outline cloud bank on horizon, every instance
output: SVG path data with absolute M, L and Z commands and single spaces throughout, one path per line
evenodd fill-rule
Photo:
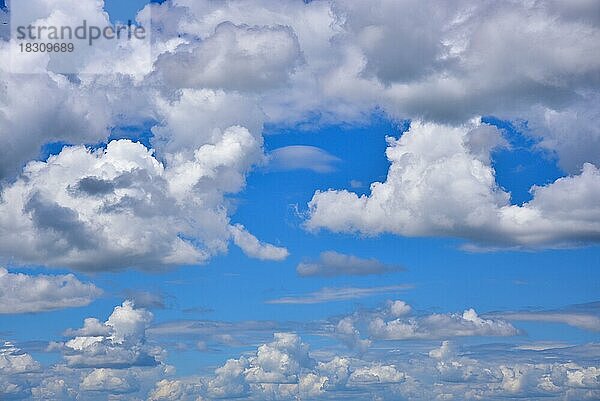
M 312 352 L 309 345 L 293 332 L 274 332 L 271 339 L 237 358 L 230 359 L 209 374 L 200 376 L 176 377 L 174 367 L 166 362 L 167 351 L 158 341 L 163 335 L 189 336 L 184 326 L 171 326 L 166 332 L 160 325 L 152 330 L 153 314 L 126 300 L 103 322 L 96 318 L 86 318 L 82 328 L 66 330 L 67 341 L 50 343 L 47 350 L 60 353 L 63 361 L 41 372 L 41 364 L 8 341 L 0 349 L 1 394 L 15 399 L 94 400 L 109 396 L 118 399 L 138 399 L 143 394 L 150 400 L 276 399 L 280 400 L 315 399 L 362 399 L 370 395 L 380 399 L 428 400 L 432 393 L 436 399 L 567 399 L 571 400 L 594 399 L 598 393 L 599 368 L 589 364 L 600 352 L 595 344 L 573 347 L 547 345 L 540 348 L 491 345 L 491 350 L 479 349 L 463 350 L 450 340 L 432 341 L 407 355 L 389 353 L 384 345 L 374 346 L 375 341 L 404 341 L 412 339 L 453 339 L 466 336 L 514 336 L 519 333 L 509 322 L 500 319 L 479 317 L 473 309 L 460 314 L 414 316 L 410 306 L 401 301 L 391 301 L 378 310 L 358 312 L 339 321 L 332 333 L 324 327 L 311 335 L 335 336 L 351 348 L 362 346 L 359 355 L 341 350 Z M 353 325 L 360 320 L 369 321 L 370 338 L 356 342 L 357 330 Z M 225 341 L 213 324 L 200 331 L 218 341 Z M 374 360 L 364 352 L 371 346 L 387 354 Z M 258 322 L 253 327 L 267 336 L 273 328 Z

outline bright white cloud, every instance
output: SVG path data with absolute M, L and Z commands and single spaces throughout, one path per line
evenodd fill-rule
M 330 361 L 317 363 L 309 354 L 309 348 L 296 334 L 275 332 L 273 342 L 259 346 L 252 356 L 229 360 L 215 371 L 215 375 L 207 380 L 206 396 L 210 399 L 241 397 L 247 396 L 251 399 L 279 399 L 283 400 L 304 399 L 319 399 L 328 395 L 326 391 L 344 388 L 355 388 L 372 384 L 393 384 L 402 382 L 405 377 L 404 373 L 399 371 L 392 365 L 369 363 L 362 362 L 351 371 L 349 360 L 337 357 Z
M 410 314 L 412 310 L 412 307 L 403 301 L 398 300 L 396 301 L 390 301 L 388 304 L 389 309 L 391 316 L 396 317 L 396 318 L 404 316 Z
M 92 151 L 83 147 L 65 148 L 59 155 L 51 157 L 47 162 L 33 162 L 29 164 L 22 178 L 4 188 L 0 205 L 0 235 L 2 252 L 17 257 L 21 262 L 66 266 L 81 270 L 108 270 L 130 267 L 153 270 L 162 266 L 203 263 L 215 254 L 225 251 L 231 235 L 227 211 L 222 206 L 224 193 L 239 191 L 244 182 L 243 172 L 250 166 L 244 159 L 250 154 L 260 154 L 260 144 L 244 127 L 230 127 L 217 137 L 216 142 L 201 146 L 195 151 L 193 161 L 173 159 L 167 168 L 143 145 L 125 140 L 111 141 L 105 149 Z M 287 251 L 267 245 L 251 246 L 247 232 L 246 241 L 236 238 L 252 256 L 282 259 Z
M 280 261 L 286 259 L 289 255 L 288 249 L 281 247 L 277 247 L 273 245 L 264 243 L 260 241 L 246 230 L 243 225 L 238 224 L 229 227 L 235 244 L 242 249 L 243 252 L 250 257 L 262 260 L 271 260 Z
M 600 174 L 597 167 L 587 163 L 579 175 L 562 178 L 546 186 L 532 188 L 533 199 L 522 205 L 510 205 L 508 194 L 495 182 L 495 172 L 490 161 L 490 154 L 494 147 L 502 145 L 503 141 L 494 127 L 475 122 L 459 128 L 429 123 L 413 122 L 410 129 L 398 139 L 388 138 L 387 156 L 391 163 L 386 181 L 373 183 L 370 194 L 361 196 L 345 190 L 317 191 L 309 204 L 310 216 L 305 226 L 311 230 L 325 228 L 338 232 L 355 232 L 372 235 L 388 232 L 406 236 L 454 236 L 466 238 L 479 245 L 487 246 L 544 247 L 570 246 L 597 242 L 600 237 L 600 214 L 598 207 L 600 196 Z
M 102 290 L 90 283 L 82 283 L 73 274 L 63 275 L 30 275 L 19 273 L 11 273 L 5 269 L 0 267 L 0 314 L 10 314 L 40 312 L 73 307 L 78 307 L 87 305 L 102 294 Z
M 513 362 L 507 362 L 501 353 L 487 352 L 475 353 L 470 351 L 466 357 L 463 351 L 453 343 L 444 340 L 441 346 L 424 353 L 414 353 L 409 361 L 389 353 L 378 362 L 371 362 L 357 358 L 345 357 L 323 358 L 318 362 L 308 352 L 308 347 L 294 334 L 278 334 L 272 342 L 258 347 L 257 351 L 237 359 L 230 359 L 211 376 L 200 378 L 191 377 L 176 381 L 162 381 L 157 383 L 153 394 L 161 394 L 163 398 L 155 396 L 156 400 L 171 400 L 176 394 L 186 400 L 195 397 L 210 400 L 240 397 L 252 400 L 273 399 L 285 400 L 304 399 L 338 399 L 348 394 L 355 398 L 374 397 L 379 400 L 396 400 L 403 397 L 414 400 L 481 399 L 495 399 L 516 398 L 562 400 L 593 399 L 598 393 L 597 379 L 600 370 L 591 364 L 586 366 L 568 361 L 568 356 L 558 357 L 549 362 L 543 354 L 519 353 Z

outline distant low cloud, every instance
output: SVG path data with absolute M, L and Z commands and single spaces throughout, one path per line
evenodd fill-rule
M 309 170 L 318 173 L 328 173 L 336 170 L 336 166 L 341 160 L 337 157 L 332 155 L 326 151 L 320 148 L 312 146 L 294 145 L 276 149 L 268 155 L 269 164 L 268 169 L 272 171 L 303 170 Z
M 364 351 L 376 341 L 426 340 L 459 337 L 488 336 L 508 337 L 519 335 L 519 330 L 505 320 L 499 317 L 482 317 L 472 308 L 460 313 L 450 313 L 418 314 L 414 313 L 412 307 L 403 301 L 388 301 L 385 307 L 373 310 L 359 311 L 338 320 L 333 329 L 336 338 L 342 341 L 351 348 Z
M 303 277 L 310 277 L 314 276 L 327 277 L 350 275 L 360 276 L 381 274 L 405 270 L 402 267 L 383 263 L 373 258 L 365 259 L 332 251 L 321 252 L 319 259 L 315 261 L 303 262 L 298 265 L 296 270 L 299 275 Z
M 498 316 L 504 319 L 516 321 L 542 322 L 551 323 L 560 323 L 586 330 L 600 332 L 600 302 L 577 305 L 557 310 L 527 311 L 506 312 L 502 313 L 494 314 L 494 316 Z
M 66 363 L 45 368 L 28 353 L 9 342 L 0 345 L 0 398 L 72 401 L 76 399 L 142 399 L 150 401 L 189 401 L 226 399 L 329 400 L 339 399 L 422 400 L 516 399 L 583 400 L 598 399 L 600 372 L 597 366 L 600 348 L 594 343 L 567 347 L 562 344 L 540 344 L 518 347 L 507 338 L 502 343 L 462 345 L 454 337 L 467 336 L 512 336 L 516 330 L 502 319 L 478 316 L 472 309 L 464 313 L 420 314 L 403 301 L 386 302 L 381 308 L 368 311 L 360 310 L 342 320 L 333 333 L 326 328 L 302 339 L 300 327 L 283 329 L 281 323 L 257 322 L 236 323 L 179 321 L 150 328 L 153 314 L 127 301 L 116 307 L 106 321 L 88 317 L 80 329 L 67 331 L 64 335 L 71 338 L 65 343 L 54 343 L 54 351 L 61 351 Z M 261 331 L 263 339 L 255 338 L 241 355 L 229 353 L 228 359 L 211 372 L 190 376 L 178 374 L 165 362 L 169 336 L 188 337 L 200 353 L 212 348 L 203 335 L 226 331 L 241 336 L 249 330 Z M 401 321 L 410 323 L 420 335 L 397 338 L 381 338 L 371 333 L 369 339 L 361 342 L 366 346 L 376 344 L 365 354 L 348 353 L 329 344 L 323 349 L 313 336 L 361 336 L 356 326 L 374 321 L 379 318 L 386 323 Z M 400 346 L 396 343 L 385 345 L 390 340 L 412 340 Z M 572 309 L 594 309 L 592 304 Z M 441 342 L 435 345 L 429 341 L 438 337 Z M 235 343 L 223 341 L 219 344 L 230 346 Z
M 90 283 L 82 283 L 73 274 L 61 275 L 30 275 L 18 273 L 11 273 L 4 268 L 0 268 L 0 314 L 11 314 L 41 312 L 59 309 L 84 306 L 89 304 L 102 294 L 102 290 Z
M 518 330 L 508 322 L 500 319 L 485 319 L 479 316 L 473 308 L 460 313 L 434 314 L 420 317 L 405 319 L 400 318 L 387 321 L 381 318 L 376 318 L 369 323 L 369 332 L 374 339 L 391 340 L 428 339 L 473 336 L 513 336 L 519 334 Z
M 277 299 L 267 301 L 268 304 L 314 304 L 349 300 L 363 298 L 378 294 L 393 293 L 407 290 L 413 288 L 413 285 L 399 285 L 363 288 L 346 287 L 348 288 L 324 288 L 318 291 L 304 295 L 284 297 Z

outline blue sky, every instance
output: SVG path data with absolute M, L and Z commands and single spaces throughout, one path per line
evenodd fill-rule
M 171 271 L 149 274 L 131 271 L 80 276 L 111 290 L 88 307 L 38 314 L 3 316 L 3 327 L 11 327 L 7 334 L 25 341 L 49 341 L 60 337 L 66 327 L 77 327 L 84 316 L 107 317 L 113 306 L 129 294 L 148 292 L 162 300 L 165 306 L 153 310 L 157 323 L 175 320 L 213 320 L 235 322 L 250 320 L 310 322 L 350 313 L 359 308 L 375 308 L 391 298 L 404 300 L 422 313 L 444 313 L 464 310 L 475 305 L 480 312 L 559 309 L 571 305 L 594 302 L 598 294 L 600 252 L 595 246 L 577 249 L 534 251 L 465 252 L 460 249 L 461 240 L 438 238 L 406 238 L 389 235 L 363 238 L 323 232 L 314 235 L 302 229 L 302 215 L 315 189 L 351 188 L 350 180 L 366 183 L 384 180 L 389 165 L 383 156 L 386 135 L 401 136 L 399 124 L 375 114 L 370 121 L 355 127 L 331 126 L 307 131 L 272 126 L 268 128 L 265 138 L 265 150 L 295 145 L 317 146 L 339 158 L 332 172 L 321 174 L 309 170 L 279 171 L 257 170 L 249 176 L 246 189 L 232 200 L 236 203 L 235 220 L 241 222 L 259 237 L 277 244 L 285 244 L 292 255 L 284 263 L 250 260 L 237 248 L 203 266 L 176 267 Z M 499 152 L 494 159 L 499 182 L 513 195 L 513 203 L 527 201 L 530 195 L 526 189 L 552 181 L 560 171 L 551 157 L 536 149 L 534 143 L 525 143 L 517 131 L 511 130 L 505 134 L 519 149 Z M 304 260 L 318 258 L 319 253 L 329 249 L 366 258 L 375 257 L 385 263 L 401 265 L 407 270 L 380 276 L 319 278 L 299 278 L 294 268 Z M 415 288 L 399 291 L 392 291 L 362 299 L 313 305 L 267 305 L 266 301 L 290 294 L 305 294 L 326 287 L 372 287 L 409 284 Z M 576 344 L 597 341 L 597 334 L 562 324 L 519 322 L 514 325 L 523 331 L 517 342 L 555 341 Z M 192 374 L 203 368 L 213 368 L 232 356 L 226 349 L 207 353 L 192 350 L 172 352 L 170 359 L 183 373 Z M 31 273 L 32 269 L 15 267 L 14 271 Z M 45 328 L 43 336 L 35 329 L 41 325 Z M 359 191 L 368 192 L 367 183 Z M 501 121 L 493 120 L 496 125 L 505 126 Z M 523 170 L 514 171 L 517 166 L 525 166 Z
M 152 15 L 152 61 L 146 66 L 146 47 L 134 42 L 115 50 L 102 43 L 79 61 L 108 69 L 97 74 L 53 71 L 52 62 L 31 76 L 0 68 L 0 82 L 9 89 L 0 109 L 0 214 L 0 345 L 0 399 L 114 400 L 358 400 L 505 399 L 593 400 L 600 398 L 600 247 L 600 142 L 597 74 L 600 68 L 594 5 L 564 6 L 549 0 L 534 9 L 526 2 L 504 5 L 441 6 L 428 2 L 378 0 L 378 7 L 343 1 L 321 2 L 250 0 L 244 2 L 130 1 L 81 2 L 60 0 L 53 11 L 71 11 L 74 18 L 102 18 L 105 10 L 114 22 Z M 31 14 L 52 19 L 45 0 L 31 0 Z M 0 31 L 2 57 L 10 52 L 5 31 Z M 535 52 L 526 46 L 530 42 L 553 44 Z M 541 27 L 536 33 L 522 28 L 534 24 Z

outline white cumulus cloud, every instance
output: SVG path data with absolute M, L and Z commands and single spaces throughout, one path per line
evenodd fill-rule
M 66 308 L 86 306 L 102 294 L 102 290 L 90 283 L 82 283 L 73 274 L 63 275 L 30 275 L 19 273 L 11 273 L 7 270 L 0 267 L 0 314 L 10 314 L 40 312 Z
M 534 186 L 531 190 L 534 199 L 522 205 L 511 205 L 509 194 L 497 184 L 490 160 L 490 151 L 504 143 L 495 128 L 475 121 L 468 125 L 457 127 L 415 121 L 399 139 L 388 138 L 387 156 L 391 163 L 386 181 L 372 183 L 370 195 L 360 195 L 344 190 L 317 191 L 309 203 L 310 216 L 305 226 L 311 230 L 325 228 L 337 232 L 355 232 L 370 235 L 390 233 L 406 236 L 452 236 L 465 238 L 478 245 L 490 247 L 524 247 L 529 248 L 569 246 L 594 243 L 600 240 L 600 212 L 598 208 L 600 196 L 600 171 L 593 164 L 585 164 L 580 174 L 562 178 L 546 186 Z

